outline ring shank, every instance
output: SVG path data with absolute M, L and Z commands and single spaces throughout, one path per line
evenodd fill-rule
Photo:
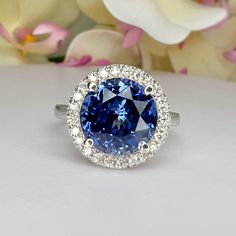
M 66 118 L 68 107 L 68 105 L 62 104 L 58 104 L 55 106 L 54 113 L 56 118 L 65 120 Z
M 65 121 L 66 117 L 68 108 L 68 105 L 62 104 L 57 104 L 55 107 L 54 114 L 55 112 L 55 117 L 59 119 L 64 119 Z M 179 126 L 180 122 L 180 117 L 179 113 L 171 112 L 170 111 L 171 119 L 171 127 L 175 127 Z

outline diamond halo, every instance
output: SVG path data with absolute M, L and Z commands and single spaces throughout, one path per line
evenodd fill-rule
M 84 156 L 96 164 L 106 167 L 120 169 L 128 168 L 137 166 L 145 162 L 157 153 L 161 146 L 165 141 L 168 135 L 169 128 L 171 123 L 170 108 L 165 94 L 158 82 L 145 72 L 138 68 L 125 65 L 111 65 L 107 66 L 101 67 L 94 71 L 89 75 L 84 78 L 76 88 L 72 97 L 70 98 L 67 115 L 67 122 L 69 126 L 69 132 L 75 145 L 81 152 Z M 80 112 L 83 101 L 89 91 L 95 91 L 99 84 L 114 77 L 118 77 L 122 79 L 129 79 L 137 82 L 145 88 L 145 92 L 152 96 L 156 104 L 158 111 L 158 122 L 153 136 L 148 143 L 141 143 L 139 150 L 126 156 L 115 156 L 99 151 L 97 148 L 93 147 L 93 140 L 86 139 L 80 123 Z

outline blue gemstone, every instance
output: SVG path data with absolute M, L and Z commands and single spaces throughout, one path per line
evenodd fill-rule
M 150 95 L 145 95 L 143 86 L 136 82 L 128 79 L 113 78 L 101 83 L 96 92 L 89 92 L 83 101 L 80 113 L 80 119 L 83 132 L 86 138 L 92 138 L 94 141 L 94 146 L 102 152 L 114 155 L 127 155 L 137 151 L 140 141 L 148 142 L 151 138 L 156 128 L 158 117 L 158 113 L 155 101 Z

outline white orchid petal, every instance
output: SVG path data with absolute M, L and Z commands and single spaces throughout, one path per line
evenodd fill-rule
M 11 44 L 15 47 L 19 46 L 18 45 L 18 42 L 16 38 L 15 38 L 13 34 L 12 34 L 8 31 L 7 30 L 0 22 L 0 37 L 10 44 Z
M 67 26 L 75 20 L 78 16 L 79 12 L 78 7 L 75 0 L 54 0 L 40 1 L 24 0 L 18 1 L 20 0 L 1 0 L 0 17 L 0 22 L 5 25 L 8 29 L 12 31 L 18 28 L 33 28 L 42 21 L 47 21 L 58 24 L 62 26 Z
M 163 56 L 167 56 L 167 49 L 168 45 L 167 45 L 160 43 L 152 38 L 147 34 L 143 34 L 141 41 L 146 47 L 147 50 L 154 55 L 165 57 Z
M 9 44 L 5 42 L 0 39 L 0 52 L 1 50 L 0 57 L 0 65 L 13 65 L 35 63 L 44 63 L 48 62 L 47 58 L 43 56 L 39 56 L 31 55 L 27 56 L 27 57 L 23 55 L 20 51 L 16 50 L 15 49 L 14 47 L 10 46 L 9 45 Z
M 199 4 L 195 2 L 187 0 L 175 0 L 174 5 L 172 0 L 155 0 L 161 10 L 166 17 L 174 23 L 193 31 L 205 29 L 218 23 L 222 20 L 227 16 L 227 12 L 225 9 L 216 7 L 211 7 Z
M 86 31 L 78 35 L 72 42 L 69 47 L 67 52 L 65 62 L 71 58 L 75 58 L 79 59 L 85 55 L 91 55 L 93 60 L 92 62 L 103 59 L 103 60 L 107 60 L 113 63 L 121 63 L 126 64 L 137 65 L 139 62 L 138 48 L 135 46 L 127 49 L 122 47 L 123 35 L 117 32 L 111 30 L 101 29 L 95 29 Z
M 10 65 L 23 64 L 24 62 L 24 61 L 21 56 L 19 51 L 15 50 L 14 48 L 10 46 L 5 44 L 6 43 L 0 43 L 0 52 L 1 50 L 0 57 L 0 65 Z
M 218 48 L 225 50 L 229 50 L 235 47 L 236 45 L 236 16 L 231 18 L 224 24 L 224 26 L 217 29 L 207 30 L 202 32 L 203 37 L 211 44 Z
M 218 49 L 211 45 L 202 37 L 200 33 L 195 33 L 190 37 L 186 40 L 184 45 L 181 49 L 177 46 L 173 46 L 168 48 L 168 52 L 173 66 L 176 72 L 178 72 L 185 68 L 188 70 L 189 74 L 211 76 L 222 79 L 228 79 L 235 67 L 235 65 L 225 60 L 223 56 L 223 50 Z
M 155 0 L 147 0 L 143 1 L 137 0 L 103 0 L 103 1 L 110 12 L 119 20 L 138 27 L 142 29 L 146 32 L 152 37 L 158 41 L 168 44 L 174 44 L 182 41 L 190 34 L 190 30 L 187 29 L 173 23 L 168 19 L 165 16 L 159 8 Z M 172 5 L 173 4 L 173 0 L 172 1 Z
M 0 15 L 0 21 L 8 30 L 13 31 L 17 28 L 33 28 L 42 21 L 47 21 L 58 24 L 62 26 L 67 26 L 73 22 L 78 16 L 79 10 L 75 0 L 54 0 L 40 1 L 24 0 L 18 1 L 20 0 L 1 0 Z
M 158 55 L 152 55 L 152 66 L 153 70 L 156 70 L 169 72 L 173 72 L 173 68 L 171 63 L 169 57 L 165 56 L 167 57 L 156 56 Z
M 53 9 L 53 11 L 49 13 L 47 17 L 48 21 L 59 25 L 63 27 L 67 27 L 69 26 L 79 18 L 80 12 L 77 4 L 75 0 L 57 0 L 57 3 L 55 9 Z M 48 2 L 48 1 L 49 0 L 45 1 Z
M 13 31 L 17 25 L 16 24 L 19 18 L 19 7 L 18 0 L 1 0 L 0 9 L 0 21 L 9 31 Z
M 140 54 L 142 61 L 142 68 L 147 71 L 153 70 L 152 69 L 152 61 L 151 54 L 147 48 L 147 45 L 141 42 L 139 44 Z
M 102 0 L 77 0 L 79 7 L 83 13 L 96 22 L 100 24 L 105 24 L 109 25 L 115 23 L 115 19 L 114 18 L 109 12 L 104 5 Z

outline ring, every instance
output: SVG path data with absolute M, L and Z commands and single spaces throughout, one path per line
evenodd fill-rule
M 180 120 L 179 114 L 170 112 L 170 107 L 165 94 L 158 82 L 145 72 L 138 68 L 126 65 L 109 65 L 97 69 L 81 80 L 80 84 L 76 87 L 73 96 L 71 97 L 68 105 L 55 105 L 55 114 L 57 118 L 67 118 L 67 122 L 69 127 L 69 132 L 75 145 L 85 157 L 98 165 L 111 168 L 122 169 L 137 166 L 145 162 L 156 154 L 168 136 L 169 128 L 178 125 Z

